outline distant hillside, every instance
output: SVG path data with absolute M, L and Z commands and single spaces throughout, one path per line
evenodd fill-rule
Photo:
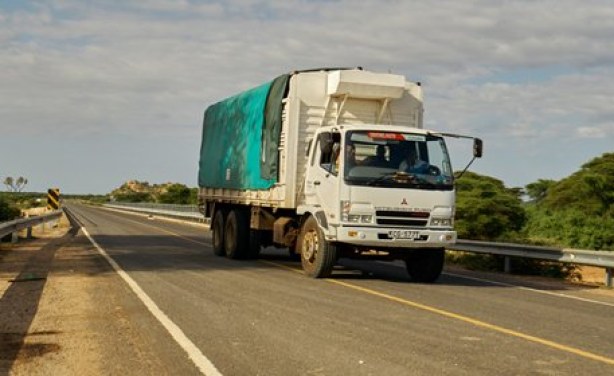
M 110 193 L 111 200 L 125 202 L 151 202 L 177 204 L 196 204 L 196 188 L 191 189 L 182 184 L 169 182 L 160 184 L 151 184 L 145 181 L 129 180 Z

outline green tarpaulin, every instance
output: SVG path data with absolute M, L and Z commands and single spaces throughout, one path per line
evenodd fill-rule
M 289 75 L 283 75 L 270 82 L 219 102 L 207 108 L 204 117 L 198 178 L 200 187 L 259 190 L 271 188 L 278 180 L 278 151 L 281 122 L 282 100 L 286 94 Z

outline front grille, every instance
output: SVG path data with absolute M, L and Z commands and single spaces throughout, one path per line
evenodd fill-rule
M 391 211 L 387 210 L 385 211 L 376 211 L 376 223 L 382 225 L 402 226 L 421 227 L 426 227 L 427 225 L 430 214 L 429 212 L 421 212 L 399 211 Z
M 377 224 L 383 225 L 404 226 L 425 227 L 428 221 L 424 220 L 411 220 L 401 219 L 381 218 L 377 218 Z
M 422 212 L 400 211 L 378 210 L 376 213 L 377 216 L 395 217 L 414 218 L 427 218 L 431 215 L 430 214 L 429 212 Z

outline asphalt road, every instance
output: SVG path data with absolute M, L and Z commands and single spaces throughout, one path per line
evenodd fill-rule
M 153 312 L 146 322 L 133 323 L 140 340 L 151 344 L 151 354 L 173 374 L 198 374 L 203 371 L 228 375 L 561 375 L 614 375 L 614 296 L 561 284 L 448 269 L 436 284 L 410 283 L 402 265 L 394 263 L 342 261 L 330 279 L 315 280 L 302 275 L 300 264 L 289 259 L 286 250 L 266 249 L 259 260 L 234 261 L 212 255 L 209 232 L 200 227 L 157 220 L 96 208 L 70 204 L 69 209 L 99 246 L 142 292 L 163 316 L 162 322 Z M 138 300 L 137 294 L 125 288 L 127 299 Z M 116 284 L 127 284 L 117 273 Z M 146 303 L 137 303 L 141 310 Z

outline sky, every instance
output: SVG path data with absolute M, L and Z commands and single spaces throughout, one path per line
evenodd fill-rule
M 317 0 L 253 1 L 139 0 L 55 0 L 41 1 L 1 0 L 0 5 L 0 178 L 23 176 L 29 181 L 26 191 L 44 191 L 57 186 L 65 193 L 108 193 L 128 180 L 143 180 L 152 183 L 177 182 L 196 187 L 203 111 L 208 105 L 292 70 L 322 67 L 363 67 L 371 71 L 396 73 L 422 83 L 425 97 L 425 128 L 471 135 L 484 139 L 484 157 L 473 164 L 470 170 L 502 180 L 509 187 L 522 187 L 539 179 L 559 180 L 579 170 L 584 163 L 614 149 L 614 2 L 609 0 L 485 1 Z M 471 144 L 454 142 L 449 145 L 455 169 L 462 169 L 470 158 Z

